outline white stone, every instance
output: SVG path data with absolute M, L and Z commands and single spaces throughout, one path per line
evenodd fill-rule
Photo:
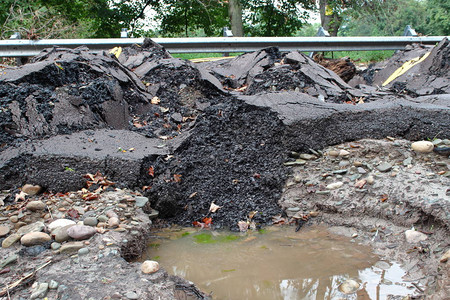
M 333 190 L 333 189 L 337 189 L 343 186 L 344 183 L 342 182 L 337 182 L 329 184 L 326 187 L 326 189 Z
M 411 147 L 414 151 L 424 153 L 428 153 L 433 151 L 434 147 L 433 143 L 429 141 L 420 141 L 412 143 Z
M 69 225 L 74 225 L 77 223 L 73 221 L 68 219 L 58 219 L 52 222 L 48 225 L 48 230 L 51 232 L 57 228 L 63 227 Z
M 157 272 L 159 269 L 159 263 L 155 261 L 147 260 L 148 261 L 144 261 L 141 266 L 141 271 L 146 274 L 149 274 Z
M 339 156 L 343 157 L 341 156 L 347 156 L 351 153 L 348 151 L 343 149 L 339 151 Z
M 405 233 L 405 237 L 407 242 L 410 243 L 417 243 L 421 241 L 423 241 L 427 239 L 427 235 L 423 233 L 413 230 L 406 230 Z

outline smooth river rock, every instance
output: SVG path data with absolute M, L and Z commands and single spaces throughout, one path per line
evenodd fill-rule
M 30 195 L 36 195 L 40 192 L 42 188 L 38 185 L 25 184 L 22 188 L 22 191 L 27 194 Z
M 76 225 L 67 229 L 67 234 L 72 238 L 76 240 L 83 240 L 88 239 L 94 235 L 97 232 L 95 228 L 90 226 L 82 225 Z
M 51 232 L 57 228 L 64 227 L 68 225 L 74 225 L 77 223 L 73 221 L 68 219 L 58 219 L 52 222 L 48 225 L 48 230 Z
M 59 227 L 57 228 L 51 232 L 51 235 L 56 242 L 61 243 L 69 240 L 72 238 L 68 235 L 67 231 L 69 228 L 75 226 L 75 224 L 71 224 L 63 227 Z
M 7 248 L 11 246 L 15 243 L 20 240 L 21 236 L 20 234 L 15 233 L 10 235 L 2 241 L 2 246 L 3 248 Z
M 30 246 L 39 245 L 51 240 L 51 237 L 47 234 L 43 232 L 32 232 L 25 234 L 21 239 L 21 244 L 25 246 Z
M 428 141 L 418 141 L 411 144 L 411 147 L 414 151 L 422 153 L 429 153 L 433 151 L 434 145 L 432 142 Z
M 413 230 L 406 230 L 405 233 L 405 237 L 407 242 L 410 243 L 418 243 L 418 242 L 426 240 L 428 238 L 426 234 Z
M 9 234 L 10 230 L 9 226 L 1 225 L 0 228 L 0 237 L 3 237 Z
M 26 206 L 27 209 L 33 212 L 40 211 L 44 210 L 46 208 L 46 204 L 44 202 L 40 201 L 30 201 Z
M 63 244 L 59 250 L 59 253 L 68 253 L 77 252 L 77 251 L 85 246 L 83 242 L 68 242 L 64 244 Z
M 344 183 L 342 182 L 337 182 L 329 184 L 326 187 L 326 189 L 333 190 L 333 189 L 337 189 L 343 186 Z
M 159 263 L 155 261 L 147 260 L 148 261 L 144 261 L 141 266 L 141 271 L 146 274 L 149 274 L 157 272 L 159 269 Z
M 38 221 L 38 222 L 33 223 L 25 226 L 20 227 L 17 232 L 18 234 L 23 235 L 24 235 L 31 232 L 40 232 L 44 230 L 45 226 L 43 222 Z

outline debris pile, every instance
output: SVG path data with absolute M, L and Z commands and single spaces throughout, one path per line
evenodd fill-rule
M 388 60 L 372 65 L 360 75 L 352 79 L 349 84 L 356 87 L 360 84 L 376 86 L 384 86 L 399 94 L 407 94 L 412 97 L 435 95 L 450 94 L 450 79 L 449 75 L 450 69 L 450 41 L 445 37 L 437 46 L 433 47 L 416 44 L 408 46 L 404 51 L 400 51 L 395 54 Z
M 208 210 L 212 201 L 223 208 L 214 213 L 214 226 L 237 228 L 237 222 L 244 219 L 252 211 L 258 211 L 253 220 L 258 224 L 270 223 L 273 216 L 281 212 L 277 204 L 287 172 L 283 163 L 289 161 L 289 151 L 313 151 L 329 145 L 367 137 L 380 138 L 390 135 L 418 139 L 435 135 L 449 124 L 450 116 L 447 103 L 437 103 L 367 86 L 363 89 L 353 88 L 336 75 L 299 52 L 281 53 L 274 47 L 242 55 L 229 60 L 197 64 L 171 57 L 162 47 L 147 39 L 143 45 L 101 53 L 90 52 L 87 48 L 69 49 L 55 48 L 44 51 L 25 66 L 4 70 L 0 78 L 1 110 L 1 136 L 0 177 L 3 189 L 10 189 L 26 182 L 38 184 L 49 190 L 65 192 L 83 188 L 82 174 L 100 171 L 121 187 L 141 188 L 151 200 L 151 205 L 170 221 L 186 225 L 200 221 L 211 214 Z M 430 59 L 448 56 L 448 43 L 445 39 L 433 52 Z M 446 74 L 446 63 L 439 70 L 433 62 L 432 74 Z

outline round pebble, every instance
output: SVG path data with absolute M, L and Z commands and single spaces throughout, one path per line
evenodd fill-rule
M 52 250 L 58 250 L 61 246 L 61 244 L 57 242 L 53 242 L 51 245 Z
M 0 237 L 3 237 L 9 234 L 10 230 L 9 226 L 1 225 L 0 228 Z
M 89 249 L 86 247 L 84 247 L 78 250 L 78 255 L 85 255 L 89 253 Z
M 98 221 L 96 217 L 88 217 L 84 219 L 83 224 L 87 226 L 96 226 L 98 223 Z
M 414 151 L 422 153 L 428 153 L 433 151 L 434 146 L 432 142 L 426 141 L 420 141 L 412 143 L 411 147 Z
M 159 263 L 155 261 L 147 260 L 148 261 L 144 261 L 141 266 L 141 271 L 146 274 L 149 274 L 157 272 L 159 269 Z
M 25 246 L 30 246 L 39 245 L 51 240 L 51 237 L 47 234 L 43 232 L 32 232 L 25 234 L 21 239 L 21 244 Z
M 46 208 L 46 204 L 44 202 L 40 201 L 30 201 L 26 206 L 27 209 L 33 212 L 44 210 Z
M 138 297 L 137 293 L 133 292 L 128 292 L 124 295 L 128 298 L 126 299 L 138 299 Z

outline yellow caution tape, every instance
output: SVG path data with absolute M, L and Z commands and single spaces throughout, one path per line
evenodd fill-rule
M 381 85 L 385 86 L 394 80 L 398 77 L 406 73 L 409 69 L 423 61 L 429 56 L 430 52 L 427 53 L 421 57 L 417 57 L 406 62 L 399 68 L 393 72 L 391 76 Z
M 113 54 L 117 57 L 115 58 L 119 58 L 119 57 L 122 52 L 122 47 L 114 47 L 113 49 L 109 51 L 109 53 Z

